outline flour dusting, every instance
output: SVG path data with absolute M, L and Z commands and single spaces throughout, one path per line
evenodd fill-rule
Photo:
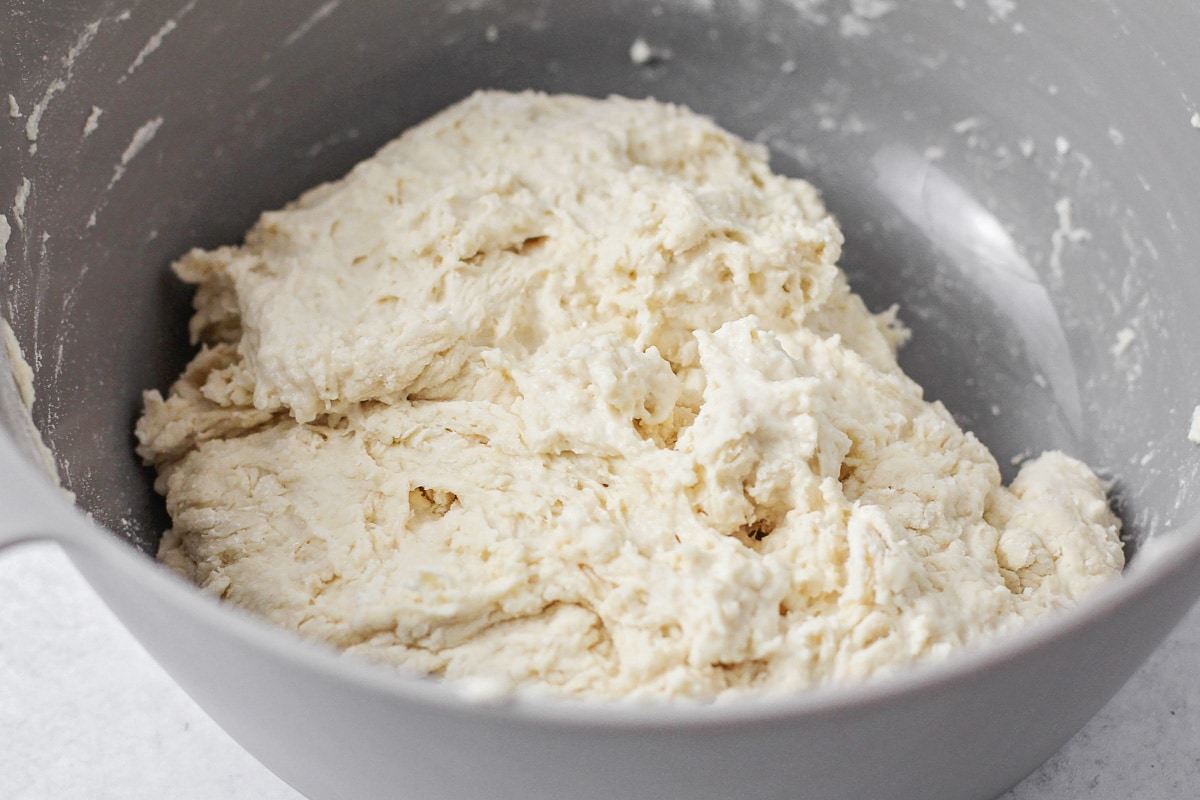
M 107 188 L 111 189 L 124 175 L 128 166 L 154 137 L 165 120 L 160 116 L 146 122 L 136 131 L 121 156 L 119 163 L 114 167 L 114 171 Z

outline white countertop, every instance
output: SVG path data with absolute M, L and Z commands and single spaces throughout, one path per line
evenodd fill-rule
M 0 553 L 0 797 L 4 800 L 301 800 L 301 796 L 260 765 L 223 733 L 165 674 L 120 625 L 55 545 L 35 544 Z M 1163 800 L 1200 797 L 1200 612 L 1199 606 L 1110 704 L 1053 759 L 1002 800 Z

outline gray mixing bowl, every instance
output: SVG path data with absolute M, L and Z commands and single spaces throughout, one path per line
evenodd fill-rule
M 55 538 L 133 633 L 209 714 L 270 768 L 311 798 L 907 798 L 968 800 L 996 796 L 1057 750 L 1124 682 L 1200 594 L 1200 449 L 1186 438 L 1199 397 L 1200 254 L 1200 7 L 1189 0 L 1083 2 L 764 0 L 366 2 L 207 0 L 48 3 L 8 0 L 0 30 L 0 304 L 36 374 L 35 418 L 79 507 L 65 500 L 37 468 L 4 354 L 0 351 L 0 545 L 37 537 Z M 907 370 L 993 448 L 1010 475 L 1021 454 L 1062 447 L 1110 476 L 1131 562 L 1126 575 L 1074 610 L 965 655 L 862 686 L 815 691 L 794 698 L 680 707 L 592 707 L 546 702 L 474 703 L 442 683 L 406 679 L 340 658 L 222 606 L 158 568 L 152 558 L 165 514 L 131 448 L 141 389 L 165 386 L 185 362 L 188 294 L 165 266 L 188 247 L 235 242 L 259 213 L 343 172 L 406 127 L 481 86 L 656 97 L 681 102 L 772 148 L 776 168 L 816 182 L 847 233 L 845 265 L 854 285 L 876 309 L 897 301 L 915 337 L 902 356 Z M 629 47 L 641 37 L 657 57 L 634 64 Z

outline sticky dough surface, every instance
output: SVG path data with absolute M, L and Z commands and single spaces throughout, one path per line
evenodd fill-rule
M 1026 464 L 1011 487 L 1003 487 L 994 457 L 898 369 L 893 352 L 904 334 L 891 314 L 871 315 L 836 266 L 843 238 L 809 183 L 772 174 L 764 152 L 684 109 L 654 102 L 491 92 L 477 94 L 404 134 L 346 176 L 262 217 L 241 246 L 188 253 L 174 269 L 198 288 L 191 334 L 204 346 L 166 397 L 148 391 L 137 431 L 142 456 L 156 467 L 173 521 L 158 556 L 205 589 L 287 628 L 369 659 L 446 677 L 482 679 L 580 697 L 700 697 L 855 680 L 948 652 L 1072 602 L 1123 567 L 1118 528 L 1099 480 L 1083 464 L 1055 451 Z

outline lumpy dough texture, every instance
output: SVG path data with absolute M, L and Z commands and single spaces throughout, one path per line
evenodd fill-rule
M 1118 528 L 1100 481 L 1082 463 L 1055 451 L 1028 463 L 1007 489 L 991 454 L 898 369 L 893 352 L 904 334 L 891 313 L 871 315 L 836 266 L 843 238 L 811 185 L 771 173 L 765 152 L 681 107 L 648 101 L 483 92 L 410 130 L 346 176 L 262 217 L 241 246 L 189 252 L 174 269 L 198 288 L 191 335 L 203 347 L 166 397 L 148 391 L 137 431 L 140 455 L 156 467 L 172 520 L 158 557 L 209 591 L 291 630 L 366 658 L 452 679 L 472 678 L 584 697 L 711 697 L 730 692 L 788 690 L 862 678 L 946 653 L 1074 601 L 1124 566 Z

